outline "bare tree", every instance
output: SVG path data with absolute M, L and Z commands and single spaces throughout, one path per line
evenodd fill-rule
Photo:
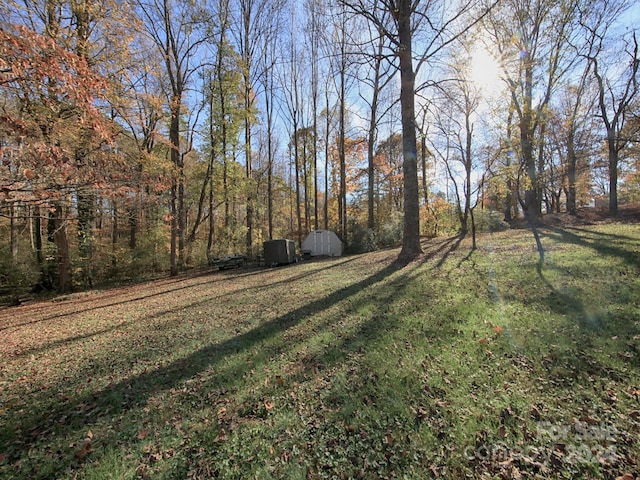
M 615 216 L 618 212 L 618 173 L 621 153 L 630 143 L 623 133 L 630 109 L 639 92 L 638 75 L 640 66 L 639 47 L 636 31 L 632 31 L 610 47 L 606 44 L 611 40 L 610 35 L 616 34 L 611 30 L 616 21 L 632 4 L 624 0 L 603 0 L 596 5 L 600 8 L 585 10 L 579 21 L 585 33 L 588 50 L 585 56 L 588 60 L 597 85 L 597 109 L 606 131 L 606 143 L 608 159 L 609 189 L 609 214 Z M 618 51 L 621 55 L 608 55 L 613 61 L 609 62 L 606 58 L 610 48 Z
M 454 55 L 452 64 L 449 68 L 452 78 L 439 86 L 442 93 L 439 104 L 434 105 L 435 109 L 436 126 L 438 133 L 435 139 L 440 139 L 439 143 L 433 144 L 431 150 L 437 153 L 443 163 L 454 188 L 460 225 L 460 232 L 463 237 L 468 233 L 469 223 L 472 207 L 472 172 L 474 168 L 474 157 L 476 153 L 474 146 L 475 119 L 477 115 L 480 101 L 480 91 L 470 78 L 470 57 L 468 53 L 461 55 Z M 461 175 L 453 163 L 461 165 L 462 169 Z M 464 44 L 461 49 L 464 53 Z M 460 181 L 462 185 L 461 190 L 459 185 Z
M 368 181 L 367 192 L 367 227 L 372 230 L 375 228 L 375 152 L 379 129 L 381 120 L 391 107 L 387 106 L 385 111 L 383 91 L 394 78 L 395 70 L 388 57 L 388 39 L 376 24 L 368 21 L 362 30 L 364 38 L 355 40 L 363 43 L 358 47 L 365 59 L 357 74 L 360 88 L 360 97 L 366 105 L 369 116 L 367 120 L 367 177 Z M 381 22 L 388 23 L 391 19 L 389 12 L 383 11 L 379 14 Z M 376 3 L 373 8 L 379 8 Z
M 289 59 L 280 71 L 281 83 L 284 87 L 284 104 L 285 114 L 290 122 L 289 135 L 289 148 L 291 165 L 294 169 L 295 196 L 294 205 L 296 220 L 296 233 L 299 245 L 302 245 L 302 222 L 300 178 L 300 151 L 298 130 L 302 127 L 302 120 L 303 102 L 301 90 L 302 77 L 304 64 L 303 59 L 303 53 L 299 49 L 293 28 L 297 21 L 298 11 L 294 8 L 289 19 L 289 28 L 287 44 L 283 46 L 282 56 Z
M 557 87 L 566 74 L 571 71 L 576 58 L 571 39 L 576 33 L 575 24 L 578 0 L 551 1 L 547 0 L 504 0 L 487 16 L 486 30 L 499 54 L 504 76 L 509 89 L 519 137 L 518 143 L 521 167 L 526 174 L 526 179 L 521 186 L 524 191 L 524 213 L 534 221 L 540 216 L 543 186 L 542 177 L 545 168 L 543 155 L 547 122 L 547 109 Z
M 399 257 L 402 262 L 410 261 L 422 253 L 420 242 L 419 196 L 415 105 L 416 73 L 424 63 L 431 59 L 477 22 L 488 9 L 482 8 L 477 12 L 478 3 L 474 1 L 464 1 L 454 6 L 440 2 L 421 2 L 409 0 L 385 0 L 374 2 L 367 0 L 340 0 L 353 11 L 374 23 L 388 40 L 393 56 L 398 59 L 397 67 L 400 74 L 401 89 L 400 94 L 401 118 L 403 138 L 404 214 L 403 244 Z M 414 56 L 413 47 L 414 36 L 420 37 L 422 54 Z M 387 23 L 381 15 L 382 11 L 390 14 L 392 21 Z M 374 9 L 376 2 L 380 6 Z

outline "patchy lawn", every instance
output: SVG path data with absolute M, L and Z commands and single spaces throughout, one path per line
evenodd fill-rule
M 537 251 L 530 232 L 519 230 L 479 237 L 479 249 L 471 253 L 469 241 L 452 238 L 426 242 L 424 258 L 403 268 L 393 265 L 397 250 L 304 263 L 282 268 L 206 272 L 134 286 L 86 293 L 0 310 L 0 477 L 21 479 L 294 478 L 579 478 L 634 479 L 640 464 L 640 225 L 606 225 L 542 229 L 541 236 L 546 252 L 545 265 L 537 272 Z

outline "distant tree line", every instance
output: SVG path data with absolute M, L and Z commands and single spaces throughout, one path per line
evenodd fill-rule
M 32 287 L 69 293 L 73 288 L 121 281 L 164 272 L 175 274 L 229 252 L 259 256 L 263 240 L 287 237 L 302 242 L 310 230 L 334 229 L 349 247 L 364 250 L 400 242 L 402 259 L 410 260 L 420 253 L 420 236 L 475 229 L 477 216 L 501 223 L 523 215 L 535 222 L 545 213 L 565 210 L 572 215 L 598 195 L 607 199 L 610 215 L 617 215 L 619 201 L 638 201 L 640 182 L 637 22 L 626 20 L 634 4 L 629 0 L 527 0 L 430 2 L 354 0 L 208 0 L 200 3 L 170 0 L 0 0 L 0 288 L 15 293 Z M 483 85 L 477 71 L 479 54 L 495 63 L 494 86 Z

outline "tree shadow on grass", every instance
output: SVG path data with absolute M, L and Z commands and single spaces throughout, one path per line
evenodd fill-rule
M 46 352 L 50 352 L 56 349 L 81 341 L 85 341 L 121 330 L 141 320 L 136 317 L 129 320 L 119 322 L 107 328 L 58 339 L 47 340 L 41 345 L 22 350 L 13 356 L 26 358 Z M 153 297 L 165 294 L 169 296 L 179 291 L 185 291 L 202 284 L 199 282 L 181 286 L 179 290 L 175 288 L 157 293 L 136 297 L 132 299 L 84 309 L 55 316 L 28 323 L 35 323 L 69 316 L 109 307 L 124 305 L 128 303 L 143 301 Z M 314 269 L 301 274 L 274 281 L 265 281 L 259 286 L 252 287 L 250 292 L 260 292 L 285 283 L 291 284 L 317 274 L 319 270 L 326 271 L 333 268 L 343 266 L 355 260 L 355 258 L 325 265 L 321 268 Z M 207 295 L 200 298 L 196 301 L 189 303 L 182 303 L 176 307 L 168 307 L 153 313 L 154 318 L 174 314 L 178 314 L 187 309 L 195 309 L 207 306 L 211 301 L 211 297 Z M 215 296 L 216 300 L 224 303 L 226 299 L 231 299 L 240 292 L 245 293 L 243 286 L 237 289 Z M 12 326 L 17 329 L 24 324 Z M 233 282 L 233 277 L 227 279 Z M 240 277 L 246 277 L 241 273 Z M 163 323 L 163 327 L 168 326 Z
M 288 396 L 276 385 L 260 384 L 250 390 L 255 404 L 260 404 L 259 399 L 275 398 L 285 404 L 275 407 L 296 411 L 301 405 L 287 401 L 292 396 L 297 397 L 299 389 L 315 391 L 316 402 L 313 410 L 304 412 L 295 429 L 301 429 L 304 434 L 293 438 L 288 425 L 279 425 L 280 431 L 272 431 L 270 425 L 264 435 L 282 439 L 287 445 L 282 446 L 284 452 L 291 448 L 302 450 L 303 464 L 312 478 L 315 471 L 327 475 L 354 478 L 367 478 L 373 473 L 343 452 L 356 448 L 359 455 L 399 475 L 412 460 L 407 451 L 411 448 L 408 436 L 386 445 L 382 440 L 386 427 L 414 433 L 416 419 L 413 413 L 407 413 L 414 405 L 408 405 L 405 396 L 393 389 L 399 383 L 388 379 L 394 376 L 398 363 L 403 361 L 402 355 L 416 355 L 411 344 L 415 339 L 406 335 L 407 325 L 399 325 L 407 321 L 403 309 L 405 291 L 409 282 L 422 283 L 420 278 L 411 276 L 421 265 L 414 261 L 403 273 L 385 282 L 383 286 L 350 298 L 349 302 L 340 313 L 347 321 L 344 328 L 332 329 L 325 343 L 308 349 L 309 338 L 329 332 L 327 324 L 298 343 L 306 348 L 301 351 L 294 352 L 295 364 L 293 371 L 276 372 L 285 374 L 279 380 L 293 387 Z M 456 328 L 458 320 L 447 317 L 421 324 L 415 321 L 410 328 L 417 328 L 421 335 L 433 336 L 444 344 L 460 331 Z M 217 463 L 228 451 L 202 461 L 208 470 L 224 475 Z M 398 344 L 397 352 L 386 360 L 382 358 L 370 359 L 369 353 L 375 357 L 382 351 L 386 351 L 385 346 Z M 234 430 L 242 420 L 226 418 L 221 428 L 228 433 Z M 425 289 L 421 294 L 425 306 L 437 294 L 435 290 Z M 261 417 L 260 411 L 249 409 L 244 420 L 251 421 Z M 419 398 L 422 385 L 419 380 L 404 378 L 414 386 L 407 388 L 416 390 Z M 198 446 L 206 441 L 199 438 L 191 452 L 197 456 Z M 332 451 L 335 459 L 329 460 L 325 454 Z M 275 351 L 269 356 L 278 357 L 283 352 Z M 396 329 L 402 330 L 401 338 L 396 335 Z M 242 458 L 234 461 L 241 465 Z
M 589 305 L 589 300 L 593 303 L 595 299 L 586 299 L 585 294 L 578 287 L 562 286 L 558 288 L 545 276 L 544 271 L 538 269 L 538 275 L 549 290 L 549 294 L 542 299 L 543 303 L 553 311 L 562 315 L 567 315 L 576 319 L 576 323 L 583 329 L 593 332 L 600 332 L 608 334 L 615 334 L 616 330 L 625 326 L 620 318 L 614 318 L 609 314 L 604 313 L 603 306 Z M 592 230 L 571 228 L 571 229 L 552 228 L 546 230 L 543 234 L 557 243 L 574 245 L 590 249 L 598 256 L 609 257 L 621 260 L 629 266 L 636 269 L 640 267 L 640 250 L 634 250 L 636 239 L 620 235 L 596 232 Z M 613 298 L 609 300 L 621 306 L 627 305 L 631 293 L 623 296 L 619 290 Z M 581 275 L 586 278 L 589 274 L 589 265 L 585 264 Z M 550 269 L 561 270 L 561 267 L 547 264 L 546 268 Z M 575 271 L 561 272 L 568 276 L 576 275 Z M 611 275 L 615 275 L 614 268 Z M 619 244 L 624 242 L 627 246 Z
M 434 259 L 439 258 L 435 268 L 439 268 L 443 266 L 449 256 L 458 249 L 465 236 L 463 235 L 458 235 L 447 238 L 445 241 L 440 242 L 436 248 L 431 248 L 427 249 L 421 259 L 421 263 L 425 264 Z
M 569 229 L 555 228 L 551 228 L 543 230 L 543 235 L 559 243 L 571 244 L 592 249 L 596 253 L 600 255 L 615 257 L 620 258 L 630 265 L 640 268 L 640 249 L 635 251 L 631 248 L 625 248 L 617 245 L 613 242 L 632 241 L 638 241 L 635 239 L 615 234 L 609 234 L 596 232 L 589 230 L 573 228 Z M 593 238 L 586 238 L 588 234 Z M 574 232 L 579 232 L 584 235 L 580 235 Z
M 43 412 L 36 414 L 22 414 L 21 418 L 10 423 L 5 422 L 0 430 L 0 451 L 4 456 L 6 464 L 20 465 L 30 450 L 44 448 L 49 444 L 76 436 L 80 439 L 92 425 L 112 419 L 115 423 L 131 410 L 142 407 L 154 392 L 180 387 L 184 381 L 198 375 L 210 367 L 215 367 L 216 377 L 224 380 L 226 389 L 232 388 L 241 381 L 248 367 L 237 362 L 225 362 L 227 357 L 241 353 L 249 353 L 270 339 L 290 329 L 315 315 L 351 298 L 365 289 L 373 287 L 401 269 L 397 263 L 392 263 L 376 273 L 343 289 L 337 290 L 325 297 L 315 300 L 226 340 L 206 346 L 169 364 L 119 381 L 66 400 L 63 404 L 57 403 Z M 31 400 L 34 405 L 51 405 L 50 392 L 41 391 Z M 61 457 L 53 476 L 59 475 L 75 462 L 74 458 Z M 29 471 L 29 478 L 43 478 L 53 473 L 42 474 L 36 471 Z M 333 355 L 340 356 L 344 353 L 335 351 Z M 86 405 L 92 405 L 88 411 Z

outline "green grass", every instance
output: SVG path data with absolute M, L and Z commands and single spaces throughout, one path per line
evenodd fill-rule
M 469 241 L 454 238 L 429 241 L 422 259 L 403 268 L 393 265 L 397 249 L 272 269 L 206 273 L 123 288 L 87 293 L 0 311 L 0 478 L 133 479 L 137 478 L 304 479 L 343 478 L 611 478 L 640 471 L 640 453 L 635 439 L 640 435 L 640 225 L 602 225 L 577 229 L 547 229 L 540 231 L 547 256 L 540 270 L 535 244 L 529 231 L 513 231 L 479 237 L 479 249 L 471 253 Z

